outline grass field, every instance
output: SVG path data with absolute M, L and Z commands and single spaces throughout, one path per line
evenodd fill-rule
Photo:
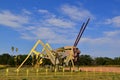
M 16 68 L 9 68 L 11 67 L 4 69 L 0 69 L 0 80 L 120 80 L 120 73 L 110 72 L 105 72 L 89 71 L 83 71 L 79 72 L 81 71 L 73 72 L 67 72 L 69 71 L 61 72 L 63 71 L 59 72 L 52 72 L 47 69 L 48 70 L 44 69 L 40 68 L 41 69 L 29 68 L 21 68 L 19 72 L 16 71 Z

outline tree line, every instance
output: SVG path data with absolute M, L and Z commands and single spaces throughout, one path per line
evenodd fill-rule
M 98 57 L 94 58 L 89 55 L 80 55 L 78 61 L 75 65 L 84 66 L 97 66 L 112 65 L 120 65 L 120 57 L 111 58 L 107 57 Z M 5 54 L 1 54 L 0 57 L 0 64 L 3 65 L 8 65 L 13 66 L 20 65 L 22 62 L 27 56 L 28 55 L 11 55 L 7 53 L 3 53 Z M 32 58 L 30 57 L 25 63 L 24 65 L 32 65 Z M 49 64 L 50 65 L 51 64 L 50 60 L 46 59 L 43 59 L 43 61 L 44 65 L 48 65 Z

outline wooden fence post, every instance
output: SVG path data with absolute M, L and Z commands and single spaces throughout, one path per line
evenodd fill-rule
M 38 77 L 38 73 L 39 71 L 40 70 L 36 69 L 36 74 Z
M 29 74 L 29 70 L 27 68 L 26 73 L 28 77 Z
M 9 70 L 7 67 L 6 72 L 6 76 L 8 76 Z
M 65 71 L 64 69 L 64 67 L 62 71 L 63 72 L 63 76 Z
M 48 69 L 46 67 L 46 76 L 48 73 Z
M 17 72 L 16 70 L 17 73 L 17 77 L 19 74 L 19 70 L 17 68 Z

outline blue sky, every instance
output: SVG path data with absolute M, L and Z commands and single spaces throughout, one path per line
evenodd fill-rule
M 44 43 L 48 42 L 52 47 L 54 49 L 64 46 L 73 45 L 76 37 L 83 22 L 84 22 L 90 17 L 91 19 L 77 47 L 81 50 L 82 54 L 87 54 L 92 56 L 93 57 L 97 57 L 101 56 L 105 57 L 112 57 L 112 58 L 120 56 L 120 48 L 119 50 L 120 44 L 120 8 L 120 1 L 118 0 L 90 0 L 92 1 L 86 0 L 1 0 L 0 3 L 0 54 L 4 53 L 8 53 L 12 54 L 11 50 L 11 46 L 13 46 L 17 48 L 19 48 L 19 50 L 17 54 L 28 54 L 30 50 L 38 39 L 42 40 Z

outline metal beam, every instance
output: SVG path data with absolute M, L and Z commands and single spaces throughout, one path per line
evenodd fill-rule
M 81 28 L 80 29 L 79 33 L 75 41 L 74 45 L 75 47 L 80 36 L 82 30 L 85 24 L 86 23 L 83 23 Z
M 90 20 L 90 18 L 88 18 L 87 23 L 86 21 L 85 26 L 84 24 L 80 30 L 79 35 L 80 36 L 78 36 L 74 46 L 76 47 L 79 42 L 84 31 Z

